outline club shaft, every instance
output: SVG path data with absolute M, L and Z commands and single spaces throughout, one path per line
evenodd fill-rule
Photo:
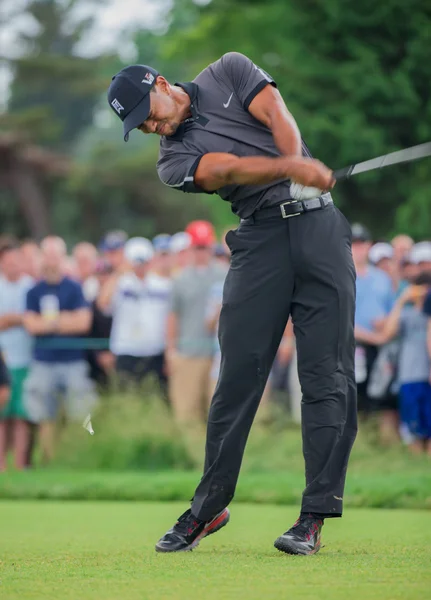
M 338 181 L 346 179 L 354 175 L 365 172 L 386 167 L 391 165 L 409 162 L 430 156 L 431 156 L 431 142 L 427 142 L 419 145 L 398 151 L 377 157 L 360 163 L 354 164 L 334 172 L 334 178 Z

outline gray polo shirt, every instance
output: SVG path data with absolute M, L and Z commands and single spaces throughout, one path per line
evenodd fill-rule
M 234 52 L 223 55 L 220 59 L 203 70 L 191 83 L 179 84 L 190 96 L 192 117 L 183 122 L 173 136 L 165 136 L 161 137 L 159 159 L 157 165 L 158 174 L 162 182 L 171 187 L 184 192 L 200 193 L 205 192 L 194 183 L 194 175 L 202 156 L 208 153 L 230 153 L 239 157 L 254 156 L 276 157 L 281 155 L 274 142 L 271 130 L 254 118 L 248 110 L 253 98 L 267 85 L 276 85 L 271 77 L 244 55 Z M 261 185 L 227 185 L 216 191 L 223 200 L 231 202 L 233 212 L 243 218 L 247 218 L 257 209 L 278 204 L 290 199 L 288 179 Z M 304 156 L 312 156 L 303 141 L 302 150 Z
M 178 318 L 178 332 L 176 349 L 181 353 L 187 356 L 212 357 L 214 353 L 214 347 L 213 334 L 209 332 L 206 326 L 207 308 L 212 289 L 215 283 L 224 281 L 228 268 L 214 262 L 205 268 L 191 266 L 186 268 L 174 279 L 171 297 L 171 309 Z

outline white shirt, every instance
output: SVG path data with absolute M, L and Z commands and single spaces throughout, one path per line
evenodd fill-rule
M 96 276 L 89 276 L 82 284 L 82 290 L 85 298 L 87 302 L 92 303 L 96 298 L 99 292 L 100 288 L 99 282 Z
M 0 347 L 2 351 L 6 365 L 10 368 L 23 368 L 28 366 L 31 360 L 32 350 L 32 338 L 22 326 L 16 326 L 0 332 Z M 11 313 L 16 313 L 21 314 L 25 312 L 26 306 L 26 298 L 28 290 L 35 284 L 31 277 L 24 275 L 19 280 L 12 282 L 0 275 L 0 315 Z
M 163 353 L 165 348 L 167 318 L 170 304 L 171 280 L 150 273 L 144 279 L 140 279 L 133 273 L 127 273 L 120 278 L 113 302 L 112 308 L 113 322 L 110 340 L 110 349 L 114 355 L 129 355 L 139 357 L 151 356 Z

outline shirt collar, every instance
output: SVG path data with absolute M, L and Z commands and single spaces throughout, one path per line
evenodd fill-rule
M 194 122 L 198 123 L 200 126 L 205 127 L 209 121 L 208 119 L 198 112 L 198 96 L 199 88 L 197 84 L 193 82 L 185 82 L 187 83 L 176 82 L 175 85 L 182 88 L 189 96 L 191 101 L 190 108 L 191 116 L 183 122 L 172 136 L 166 136 L 172 140 L 181 140 L 184 134 L 186 125 L 189 123 Z

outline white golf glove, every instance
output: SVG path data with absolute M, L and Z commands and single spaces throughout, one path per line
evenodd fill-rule
M 307 187 L 295 182 L 291 182 L 290 189 L 290 193 L 291 197 L 295 200 L 306 200 L 310 199 L 317 198 L 322 194 L 322 190 L 314 187 Z

